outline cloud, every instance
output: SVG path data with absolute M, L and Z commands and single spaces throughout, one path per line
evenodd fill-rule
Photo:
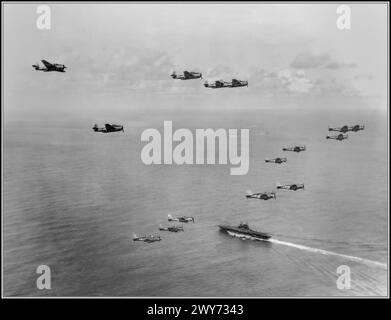
M 230 67 L 222 65 L 219 65 L 215 67 L 211 69 L 210 69 L 206 72 L 206 76 L 209 78 L 220 79 L 232 79 L 232 78 L 236 72 Z
M 279 78 L 289 91 L 295 93 L 308 93 L 314 85 L 311 81 L 311 80 L 307 78 L 305 73 L 302 70 L 294 71 L 287 69 L 286 69 L 279 72 Z
M 81 56 L 76 49 L 67 51 L 64 60 L 68 66 L 72 66 L 66 74 L 72 78 L 72 85 L 81 88 L 87 88 L 102 92 L 117 92 L 123 90 L 141 93 L 151 93 L 184 94 L 205 91 L 202 85 L 198 82 L 191 82 L 172 80 L 169 74 L 176 69 L 181 72 L 174 63 L 174 58 L 166 52 L 158 50 L 145 51 L 130 45 L 119 47 L 105 47 L 92 56 Z M 202 69 L 197 71 L 203 72 L 205 79 L 212 81 L 219 79 L 229 80 L 236 77 L 240 79 L 249 81 L 249 91 L 266 96 L 274 96 L 283 95 L 288 96 L 307 95 L 324 95 L 333 92 L 337 94 L 353 94 L 348 90 L 349 86 L 334 80 L 329 84 L 331 75 L 327 77 L 319 70 L 316 75 L 310 68 L 321 67 L 324 73 L 326 69 L 353 68 L 356 64 L 344 64 L 333 61 L 328 54 L 312 55 L 307 53 L 298 55 L 292 63 L 295 67 L 290 68 L 252 69 L 247 76 L 240 75 L 230 66 L 220 64 L 208 70 Z M 316 81 L 317 78 L 324 81 Z M 305 66 L 299 69 L 298 66 Z
M 301 94 L 308 93 L 312 89 L 314 85 L 312 81 L 307 77 L 306 73 L 302 70 L 280 69 L 281 70 L 268 71 L 264 69 L 260 69 L 253 74 L 250 78 L 251 87 L 255 87 L 261 90 L 265 95 L 270 96 L 274 96 L 282 94 L 286 95 L 297 94 Z
M 324 68 L 329 69 L 335 69 L 333 70 L 342 69 L 348 69 L 357 67 L 357 64 L 353 63 L 345 63 L 331 62 L 324 66 Z
M 297 69 L 307 69 L 320 67 L 331 61 L 330 55 L 326 54 L 314 54 L 306 52 L 307 53 L 301 53 L 297 55 L 294 59 L 291 64 L 291 67 Z
M 339 80 L 334 77 L 326 80 L 324 79 L 319 79 L 315 81 L 315 85 L 312 91 L 312 95 L 323 96 L 362 96 L 361 92 L 353 87 L 351 83 L 345 79 L 346 80 Z
M 66 75 L 72 78 L 72 85 L 85 88 L 86 87 L 100 91 L 114 91 L 120 89 L 136 91 L 148 90 L 153 92 L 171 88 L 180 85 L 171 79 L 169 75 L 174 68 L 174 64 L 171 57 L 165 52 L 154 50 L 147 51 L 136 48 L 129 45 L 125 45 L 119 48 L 117 47 L 105 47 L 90 56 L 80 55 L 77 50 L 68 50 L 62 60 L 69 66 Z
M 330 57 L 330 55 L 325 53 L 323 54 L 316 54 L 305 52 L 306 53 L 301 53 L 297 55 L 291 63 L 291 67 L 297 69 L 309 69 L 322 68 L 335 70 L 342 69 L 346 69 L 358 67 L 355 63 L 343 63 L 336 61 Z
M 266 97 L 289 97 L 293 98 L 303 96 L 322 97 L 338 96 L 342 97 L 363 97 L 364 91 L 353 82 L 357 81 L 355 77 L 343 77 L 332 74 L 316 73 L 313 72 L 309 73 L 304 70 L 298 70 L 289 68 L 285 68 L 269 70 L 261 68 L 255 71 L 249 78 L 249 89 L 253 90 Z

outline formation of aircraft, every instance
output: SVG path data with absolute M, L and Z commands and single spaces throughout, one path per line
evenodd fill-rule
M 155 236 L 155 235 L 144 236 L 138 237 L 138 236 L 134 234 L 133 237 L 133 241 L 141 241 L 149 243 L 159 241 L 161 241 L 161 237 L 159 235 Z M 160 225 L 158 228 L 159 231 L 165 231 L 178 233 L 177 232 L 185 231 L 184 230 L 183 226 L 177 225 L 168 226 L 164 226 Z M 175 221 L 184 223 L 188 223 L 189 221 L 193 221 L 194 224 L 194 217 L 180 216 L 182 217 L 173 217 L 172 215 L 168 214 L 168 221 Z
M 245 196 L 248 198 L 254 198 L 266 200 L 273 198 L 276 199 L 276 193 L 274 192 L 269 193 L 265 192 L 266 193 L 261 193 L 249 194 Z M 304 189 L 304 184 L 291 184 L 283 185 L 279 183 L 277 183 L 276 188 L 279 189 L 291 190 L 295 191 L 300 189 Z M 295 146 L 283 147 L 282 150 L 284 151 L 301 152 L 306 150 L 306 147 L 303 145 L 293 145 Z M 265 159 L 266 164 L 267 163 L 272 163 L 281 164 L 287 162 L 287 158 L 277 157 L 278 158 L 270 159 Z
M 366 126 L 357 124 L 352 126 L 344 125 L 340 127 L 330 127 L 329 126 L 328 131 L 334 131 L 341 132 L 340 134 L 332 136 L 326 136 L 326 139 L 332 139 L 340 141 L 347 139 L 348 139 L 348 135 L 345 133 L 350 132 L 357 132 L 365 129 L 365 127 Z
M 277 184 L 276 188 L 279 189 L 291 190 L 295 191 L 300 189 L 304 189 L 304 184 L 286 184 L 288 185 Z
M 152 243 L 157 241 L 161 241 L 161 237 L 160 236 L 150 235 L 146 236 L 142 236 L 138 237 L 135 233 L 133 236 L 133 241 L 140 241 L 148 243 Z
M 49 72 L 53 71 L 60 72 L 65 72 L 65 70 L 67 67 L 63 64 L 59 64 L 55 63 L 53 64 L 45 60 L 41 60 L 44 66 L 43 68 L 40 67 L 38 63 L 32 66 L 35 70 L 40 71 Z
M 287 158 L 276 157 L 278 158 L 270 159 L 265 159 L 265 162 L 268 163 L 272 163 L 281 164 L 285 162 L 287 162 Z
M 328 131 L 335 131 L 343 133 L 346 133 L 350 131 L 355 132 L 362 130 L 364 130 L 365 126 L 363 125 L 354 125 L 352 126 L 344 125 L 341 127 L 329 127 Z
M 105 127 L 100 127 L 100 129 L 96 123 L 92 129 L 96 132 L 107 133 L 122 131 L 123 133 L 124 131 L 123 125 L 109 124 L 105 124 Z
M 276 194 L 273 190 L 273 192 L 268 192 L 254 193 L 248 194 L 247 193 L 246 198 L 250 198 L 262 200 L 276 199 Z
M 176 225 L 172 226 L 166 226 L 168 227 L 159 226 L 159 230 L 161 231 L 165 231 L 174 232 L 184 231 L 184 230 L 183 226 L 179 226 Z
M 173 79 L 186 80 L 197 79 L 201 78 L 202 80 L 202 73 L 195 72 L 191 71 L 184 71 L 182 75 L 177 75 L 175 71 L 172 71 L 174 72 L 170 75 Z
M 283 147 L 282 150 L 285 151 L 299 152 L 307 150 L 305 146 L 292 146 L 290 147 Z
M 231 82 L 227 82 L 222 80 L 216 80 L 214 83 L 210 84 L 206 81 L 203 85 L 207 88 L 217 89 L 218 88 L 231 88 L 248 86 L 248 81 L 244 81 L 235 79 L 232 79 Z
M 342 134 L 342 133 L 337 135 L 331 136 L 326 136 L 326 139 L 332 139 L 336 140 L 341 141 L 345 139 L 348 139 L 348 135 L 346 134 Z
M 219 88 L 231 88 L 248 86 L 248 81 L 246 81 L 235 79 L 230 80 L 232 81 L 217 80 L 213 83 L 210 84 L 206 81 L 204 84 L 205 87 L 214 89 Z M 179 76 L 174 70 L 170 76 L 174 79 L 184 80 L 201 79 L 202 79 L 202 73 L 198 72 L 190 71 L 183 71 L 183 74 L 179 74 Z
M 356 132 L 365 129 L 364 125 L 356 125 L 350 126 L 344 125 L 341 127 L 329 127 L 329 131 L 341 132 L 340 134 L 332 136 L 326 136 L 326 139 L 334 139 L 340 141 L 348 138 L 347 131 Z M 231 88 L 248 86 L 248 81 L 233 79 L 230 83 L 222 80 L 218 80 L 211 84 L 205 81 L 204 86 L 207 88 Z M 63 64 L 51 63 L 45 60 L 41 60 L 44 66 L 40 68 L 39 64 L 31 65 L 35 70 L 40 71 L 49 72 L 53 71 L 60 72 L 64 72 L 67 67 Z M 99 132 L 106 133 L 124 131 L 123 125 L 109 124 L 105 124 L 105 127 L 99 127 L 96 123 L 93 128 L 94 132 Z M 197 72 L 190 71 L 184 71 L 182 75 L 177 75 L 175 71 L 171 74 L 172 79 L 187 80 L 202 78 L 202 74 Z M 276 192 L 271 192 L 251 193 L 246 195 L 246 198 L 249 198 L 263 200 L 276 199 Z M 133 237 L 133 241 L 138 241 L 150 243 L 161 241 L 160 235 L 148 235 L 138 236 L 134 233 Z M 292 190 L 294 191 L 304 189 L 304 184 L 287 184 L 285 185 L 279 184 L 275 187 L 278 189 Z M 183 216 L 179 217 L 174 217 L 168 213 L 168 221 L 175 221 L 185 223 L 192 221 L 194 224 L 194 217 Z M 159 231 L 179 232 L 184 230 L 183 226 L 172 225 L 174 226 L 159 226 Z M 283 151 L 301 152 L 306 150 L 306 146 L 292 146 L 288 147 L 283 147 Z M 278 157 L 273 159 L 265 159 L 265 163 L 275 163 L 280 164 L 287 162 L 287 158 Z
M 168 221 L 175 221 L 185 223 L 187 223 L 191 221 L 194 223 L 194 217 L 183 216 L 179 217 L 173 217 L 172 215 L 168 214 Z

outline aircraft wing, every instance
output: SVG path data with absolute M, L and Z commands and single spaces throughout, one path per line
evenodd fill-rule
M 42 64 L 43 63 L 46 68 L 50 68 L 54 66 L 53 65 L 47 61 L 45 60 L 41 60 Z

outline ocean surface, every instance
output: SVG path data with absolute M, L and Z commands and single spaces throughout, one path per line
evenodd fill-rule
M 4 296 L 48 296 L 215 297 L 370 296 L 387 295 L 388 229 L 387 196 L 387 118 L 385 113 L 373 111 L 281 110 L 230 110 L 226 112 L 184 109 L 165 112 L 127 111 L 118 122 L 125 125 L 125 132 L 109 134 L 94 133 L 91 128 L 95 121 L 40 118 L 6 121 L 4 129 L 3 237 L 4 253 Z M 142 148 L 141 133 L 148 128 L 156 128 L 163 133 L 163 120 L 173 120 L 173 129 L 218 128 L 250 128 L 250 169 L 246 176 L 230 176 L 230 165 L 144 165 L 140 157 Z M 254 229 L 274 234 L 271 242 L 244 241 L 220 232 L 217 224 L 238 224 L 245 220 Z M 277 190 L 277 200 L 265 201 L 245 198 L 246 192 L 274 191 L 276 183 L 305 183 L 305 191 Z M 341 142 L 326 139 L 328 125 L 356 124 L 365 124 L 365 130 L 349 134 L 349 139 Z M 184 232 L 174 233 L 158 231 L 159 225 L 168 225 L 167 214 L 194 216 L 195 223 L 184 224 Z M 51 290 L 38 290 L 36 285 L 38 265 L 48 265 L 51 270 Z M 343 264 L 351 268 L 351 288 L 343 291 L 337 288 L 337 268 Z M 150 244 L 131 241 L 133 234 L 160 234 L 163 241 Z M 305 144 L 308 150 L 300 153 L 281 152 L 282 146 Z M 288 162 L 281 165 L 265 163 L 263 159 L 286 155 Z

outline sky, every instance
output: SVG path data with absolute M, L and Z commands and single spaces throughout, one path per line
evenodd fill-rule
M 175 107 L 224 109 L 232 107 L 261 108 L 266 105 L 273 108 L 307 106 L 311 108 L 351 108 L 360 107 L 387 111 L 387 4 L 351 4 L 351 30 L 339 30 L 336 25 L 338 4 L 171 4 L 49 4 L 51 11 L 51 30 L 39 30 L 36 26 L 38 4 L 18 4 L 6 3 L 3 9 L 3 45 L 4 108 L 6 118 L 80 116 L 109 107 L 128 108 L 156 108 Z M 249 81 L 249 88 L 212 90 L 202 87 L 203 81 L 228 80 L 233 78 Z M 42 59 L 68 66 L 67 73 L 45 73 L 36 71 L 30 66 Z M 204 80 L 176 81 L 168 77 L 174 69 L 179 73 L 185 70 L 202 72 Z

